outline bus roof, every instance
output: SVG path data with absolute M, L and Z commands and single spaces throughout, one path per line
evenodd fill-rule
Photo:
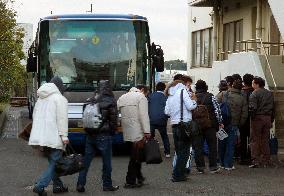
M 109 20 L 143 20 L 147 21 L 147 18 L 142 16 L 129 14 L 67 14 L 63 15 L 52 15 L 42 18 L 42 20 L 45 20 L 68 19 L 81 20 L 79 19 L 85 20 L 83 19 L 89 20 L 93 20 L 91 19 L 97 20 L 104 20 L 102 19 Z

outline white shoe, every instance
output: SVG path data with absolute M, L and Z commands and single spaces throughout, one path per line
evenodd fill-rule
M 228 171 L 231 171 L 236 169 L 235 166 L 230 167 L 232 168 L 225 168 L 227 167 L 223 168 Z
M 166 154 L 165 156 L 166 158 L 170 158 L 172 156 L 170 154 Z

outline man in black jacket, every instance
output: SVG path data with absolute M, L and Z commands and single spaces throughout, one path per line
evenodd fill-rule
M 270 129 L 274 120 L 274 98 L 272 92 L 264 88 L 265 84 L 265 80 L 260 77 L 254 77 L 252 84 L 254 90 L 250 96 L 249 101 L 249 109 L 251 117 L 251 133 L 250 143 L 251 151 L 252 165 L 250 165 L 250 168 L 255 168 L 261 166 L 266 166 L 271 164 L 270 155 L 269 139 L 270 137 Z
M 89 130 L 87 133 L 84 162 L 86 168 L 80 172 L 77 183 L 77 192 L 84 192 L 85 188 L 87 173 L 92 160 L 95 154 L 95 149 L 99 150 L 102 156 L 103 162 L 103 172 L 102 176 L 103 182 L 103 191 L 115 191 L 120 188 L 117 186 L 113 186 L 111 177 L 112 167 L 111 159 L 112 157 L 112 136 L 114 132 L 117 128 L 117 108 L 116 101 L 110 87 L 109 81 L 103 80 L 99 82 L 99 94 L 95 97 L 88 100 L 89 102 L 94 103 L 99 103 L 99 106 L 102 117 L 102 124 L 100 129 L 98 133 L 92 134 Z
M 207 92 L 208 88 L 206 82 L 202 80 L 198 80 L 195 86 L 196 90 L 197 104 L 200 105 L 205 105 L 207 109 L 210 119 L 208 127 L 201 130 L 199 135 L 193 138 L 193 147 L 195 154 L 195 160 L 198 172 L 200 173 L 204 173 L 205 165 L 203 147 L 205 139 L 208 145 L 209 153 L 209 169 L 211 173 L 215 173 L 219 171 L 219 169 L 217 166 L 217 142 L 216 133 L 219 127 L 223 127 L 222 117 L 219 105 L 213 94 Z M 199 121 L 196 118 L 195 120 Z

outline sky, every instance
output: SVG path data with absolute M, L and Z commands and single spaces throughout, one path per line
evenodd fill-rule
M 187 21 L 188 7 L 187 0 L 135 0 L 60 0 L 15 0 L 14 7 L 18 15 L 17 22 L 24 23 L 32 23 L 34 26 L 34 32 L 40 18 L 51 14 L 51 10 L 53 14 L 80 13 L 86 13 L 86 11 L 90 10 L 90 4 L 93 3 L 93 13 L 124 14 L 135 14 L 144 16 L 148 18 L 151 40 L 151 41 L 162 46 L 165 54 L 165 60 L 181 59 L 186 61 L 187 45 Z

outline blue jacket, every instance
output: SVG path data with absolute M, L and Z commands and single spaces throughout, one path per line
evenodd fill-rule
M 148 107 L 149 105 L 149 113 L 150 123 L 151 125 L 166 126 L 167 124 L 167 120 L 168 118 L 166 114 L 165 116 L 165 112 L 164 112 L 167 99 L 167 98 L 162 92 L 158 91 L 151 94 L 148 99 L 149 102 Z

